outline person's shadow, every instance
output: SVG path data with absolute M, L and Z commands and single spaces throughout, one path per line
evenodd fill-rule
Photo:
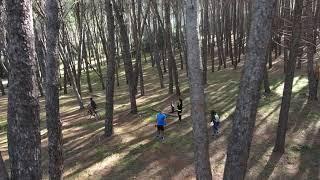
M 274 170 L 282 155 L 281 153 L 273 152 L 272 153 L 272 154 L 269 159 L 266 165 L 263 170 L 264 171 L 261 171 L 257 178 L 258 179 L 262 179 L 260 180 L 267 179 L 268 179 Z

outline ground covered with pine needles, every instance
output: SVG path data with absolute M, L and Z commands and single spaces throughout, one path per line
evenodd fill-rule
M 114 136 L 107 138 L 103 137 L 104 129 L 104 120 L 97 121 L 93 118 L 89 119 L 84 112 L 78 109 L 76 99 L 72 94 L 72 88 L 69 88 L 69 95 L 63 95 L 61 90 L 60 105 L 61 117 L 63 122 L 64 152 L 64 179 L 71 179 L 195 179 L 193 157 L 192 123 L 190 116 L 190 103 L 188 83 L 185 70 L 179 70 L 180 82 L 184 107 L 182 123 L 178 121 L 176 117 L 169 117 L 165 133 L 166 138 L 162 143 L 155 138 L 156 129 L 154 126 L 156 110 L 168 111 L 173 95 L 168 95 L 168 85 L 166 80 L 166 88 L 161 89 L 155 68 L 146 63 L 144 67 L 145 86 L 146 94 L 142 97 L 138 96 L 137 101 L 139 113 L 135 115 L 129 114 L 130 106 L 124 72 L 120 71 L 120 86 L 115 88 L 115 103 Z M 272 92 L 270 96 L 262 96 L 257 118 L 248 166 L 247 179 L 320 179 L 320 103 L 308 103 L 307 99 L 308 87 L 307 77 L 304 69 L 298 71 L 294 80 L 294 84 L 287 136 L 286 152 L 282 155 L 273 154 L 272 149 L 274 144 L 282 94 L 283 84 L 283 67 L 281 63 L 277 63 L 269 72 L 270 81 Z M 216 109 L 222 117 L 220 133 L 217 137 L 210 136 L 210 159 L 214 179 L 222 179 L 226 155 L 227 138 L 231 130 L 231 115 L 235 107 L 241 70 L 225 69 L 218 72 L 208 72 L 208 84 L 206 91 L 207 110 Z M 9 169 L 6 132 L 7 128 L 6 116 L 7 104 L 7 96 L 2 96 L 0 100 L 0 150 Z M 100 115 L 104 117 L 105 96 L 99 83 L 98 77 L 92 71 L 94 94 L 86 93 L 86 86 L 82 86 L 84 103 L 88 104 L 91 95 L 97 102 Z M 44 98 L 41 98 L 41 114 L 42 156 L 43 174 L 44 180 L 48 178 L 47 134 L 45 120 Z M 208 129 L 211 135 L 211 130 L 209 126 L 209 112 L 208 114 Z M 84 76 L 82 83 L 86 84 Z

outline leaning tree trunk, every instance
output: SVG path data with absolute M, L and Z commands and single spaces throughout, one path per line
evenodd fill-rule
M 109 36 L 108 41 L 108 65 L 107 69 L 106 86 L 106 110 L 105 131 L 105 135 L 108 137 L 112 135 L 113 133 L 113 120 L 114 96 L 114 92 L 115 72 L 115 56 L 116 54 L 115 49 L 116 51 L 115 44 L 115 29 L 113 11 L 112 5 L 110 1 L 111 0 L 106 0 L 107 23 L 107 27 Z
M 47 55 L 46 60 L 47 64 L 46 69 L 46 114 L 48 134 L 48 143 L 49 165 L 49 179 L 56 180 L 63 179 L 63 156 L 62 127 L 62 123 L 59 114 L 59 74 L 58 45 L 59 29 L 60 27 L 58 15 L 59 10 L 58 5 L 58 0 L 46 0 L 46 7 L 45 9 L 47 18 L 46 25 L 46 31 L 47 39 L 46 43 Z
M 41 180 L 41 147 L 40 124 L 40 109 L 36 82 L 35 69 L 35 57 L 34 36 L 32 10 L 32 0 L 18 0 L 14 1 L 10 0 L 6 0 L 7 23 L 8 41 L 8 57 L 11 65 L 10 76 L 10 81 L 13 83 L 9 85 L 8 102 L 8 149 L 11 166 L 11 179 L 26 179 Z
M 266 67 L 266 55 L 271 34 L 272 13 L 274 8 L 275 0 L 256 0 L 253 2 L 255 11 L 253 12 L 247 48 L 247 57 L 241 79 L 239 93 L 235 111 L 233 115 L 232 130 L 228 146 L 226 163 L 224 173 L 224 179 L 230 180 L 237 179 L 244 179 L 246 173 L 247 165 L 253 133 L 260 96 L 260 88 L 264 75 L 264 70 Z
M 292 92 L 293 81 L 294 79 L 295 68 L 297 56 L 297 52 L 299 47 L 301 36 L 301 20 L 303 5 L 303 0 L 296 0 L 295 6 L 294 9 L 292 33 L 290 49 L 289 56 L 289 58 L 286 65 L 285 74 L 286 72 L 283 93 L 278 125 L 275 145 L 273 151 L 277 152 L 282 153 L 285 151 L 285 139 L 287 127 L 289 111 Z
M 88 89 L 91 94 L 93 92 L 91 82 L 89 67 L 88 54 L 88 52 L 86 48 L 85 39 L 84 41 L 85 37 L 83 40 L 83 55 L 85 62 L 86 77 L 87 81 Z
M 188 49 L 188 53 L 187 57 L 188 61 L 189 81 L 191 93 L 191 113 L 193 124 L 193 131 L 195 151 L 195 164 L 196 178 L 200 180 L 211 180 L 212 177 L 209 158 L 208 145 L 209 142 L 208 137 L 207 126 L 205 114 L 205 101 L 203 79 L 203 74 L 201 62 L 200 57 L 200 48 L 198 36 L 197 9 L 198 0 L 188 0 L 186 6 L 186 13 L 187 17 L 186 32 L 187 43 Z

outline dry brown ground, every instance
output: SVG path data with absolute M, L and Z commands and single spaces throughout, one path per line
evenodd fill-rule
M 173 96 L 167 96 L 167 89 L 159 89 L 158 78 L 153 74 L 156 70 L 146 65 L 145 72 L 146 96 L 138 98 L 139 114 L 135 115 L 128 114 L 129 103 L 127 96 L 127 86 L 121 81 L 121 86 L 116 89 L 116 96 L 114 130 L 114 136 L 110 138 L 103 137 L 104 122 L 86 118 L 83 112 L 79 111 L 74 96 L 61 95 L 61 116 L 63 123 L 65 169 L 64 174 L 65 179 L 178 179 L 195 179 L 193 159 L 192 131 L 190 115 L 190 102 L 187 83 L 184 71 L 180 71 L 181 84 L 185 108 L 183 115 L 183 120 L 180 124 L 175 117 L 168 118 L 169 124 L 166 129 L 166 138 L 162 143 L 155 139 L 154 117 L 155 113 L 151 108 L 156 109 L 167 110 Z M 262 97 L 261 101 L 254 134 L 246 179 L 320 179 L 320 134 L 319 130 L 320 108 L 319 103 L 308 104 L 306 100 L 307 80 L 301 70 L 295 78 L 287 139 L 286 153 L 282 155 L 272 154 L 272 148 L 274 144 L 283 85 L 281 64 L 279 64 L 269 71 L 273 94 L 269 97 Z M 229 69 L 209 74 L 209 84 L 206 90 L 208 109 L 217 109 L 222 116 L 222 127 L 218 136 L 214 138 L 210 136 L 210 159 L 214 179 L 222 179 L 226 155 L 227 138 L 230 133 L 231 126 L 230 115 L 234 109 L 240 74 L 239 70 L 235 71 Z M 0 149 L 8 167 L 9 166 L 7 150 L 6 127 L 6 114 L 7 96 L 0 97 Z M 43 176 L 47 180 L 47 137 L 44 120 L 43 98 L 41 102 L 42 108 L 42 152 Z M 93 95 L 99 104 L 101 114 L 103 117 L 104 94 L 101 90 Z M 85 102 L 88 102 L 89 93 L 84 92 Z

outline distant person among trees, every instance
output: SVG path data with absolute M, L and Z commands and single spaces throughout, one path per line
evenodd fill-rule
M 159 112 L 158 114 L 157 112 L 156 119 L 157 135 L 156 137 L 160 139 L 160 140 L 164 140 L 164 128 L 166 125 L 166 121 L 167 115 L 161 112 Z
M 91 112 L 91 114 L 96 114 L 97 112 L 96 113 L 97 106 L 96 102 L 92 99 L 94 98 L 90 98 L 90 102 L 89 107 L 88 107 Z
M 183 105 L 183 103 L 181 98 L 179 96 L 179 101 L 181 105 L 182 107 Z
M 181 115 L 182 117 L 181 113 L 182 115 L 182 110 L 183 106 L 182 105 L 182 101 L 179 101 L 181 102 L 177 104 L 177 112 L 179 119 L 180 123 L 181 121 Z
M 213 136 L 219 133 L 220 122 L 220 118 L 216 111 L 214 110 L 212 110 L 211 113 L 211 125 L 213 130 L 213 134 L 212 134 Z

